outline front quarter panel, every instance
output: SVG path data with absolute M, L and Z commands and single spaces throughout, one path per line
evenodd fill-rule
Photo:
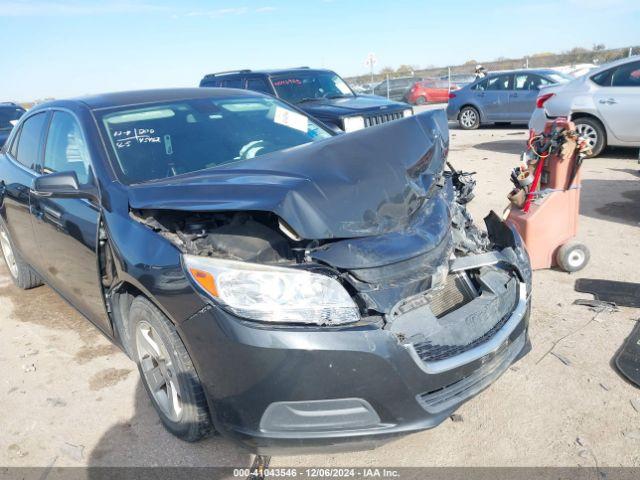
M 110 185 L 109 192 L 114 208 L 103 213 L 108 234 L 114 253 L 119 280 L 130 284 L 140 290 L 164 312 L 169 318 L 178 323 L 188 318 L 203 307 L 205 303 L 192 286 L 182 267 L 180 251 L 170 242 L 149 228 L 130 217 L 125 187 L 115 182 Z

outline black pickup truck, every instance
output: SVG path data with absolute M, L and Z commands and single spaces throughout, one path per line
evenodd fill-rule
M 342 78 L 331 70 L 301 68 L 278 70 L 265 70 L 261 71 L 245 70 L 208 74 L 200 82 L 200 87 L 214 87 L 237 88 L 256 91 L 275 96 L 292 104 L 321 121 L 336 132 L 349 132 L 399 119 L 413 114 L 412 108 L 407 104 L 388 100 L 377 96 L 356 94 Z
M 0 102 L 0 147 L 2 147 L 10 134 L 13 127 L 25 112 L 23 108 L 16 104 L 11 102 Z

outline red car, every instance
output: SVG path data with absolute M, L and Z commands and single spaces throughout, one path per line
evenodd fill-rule
M 405 94 L 405 102 L 415 105 L 421 105 L 427 103 L 444 103 L 448 102 L 449 90 L 449 86 L 448 81 L 436 79 L 426 79 L 415 83 Z M 458 88 L 453 85 L 452 84 L 452 90 Z

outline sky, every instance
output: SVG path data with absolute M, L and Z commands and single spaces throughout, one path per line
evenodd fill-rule
M 482 1 L 368 0 L 142 0 L 0 0 L 0 101 L 25 101 L 48 97 L 60 98 L 111 91 L 151 88 L 197 86 L 203 75 L 211 72 L 244 68 L 252 69 L 303 66 L 330 68 L 345 76 L 368 73 L 365 60 L 370 51 L 377 56 L 377 68 L 407 64 L 423 67 L 461 64 L 471 59 L 486 61 L 501 57 L 519 57 L 537 52 L 557 52 L 577 46 L 590 48 L 597 43 L 613 48 L 640 44 L 640 0 L 488 0 Z

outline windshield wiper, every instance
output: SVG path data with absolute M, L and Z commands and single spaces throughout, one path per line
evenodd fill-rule
M 332 99 L 345 98 L 351 97 L 354 95 L 340 94 L 336 94 L 332 95 L 329 95 L 324 98 L 330 99 Z
M 307 102 L 320 100 L 319 98 L 311 97 L 306 97 L 297 101 L 297 103 L 303 103 Z

